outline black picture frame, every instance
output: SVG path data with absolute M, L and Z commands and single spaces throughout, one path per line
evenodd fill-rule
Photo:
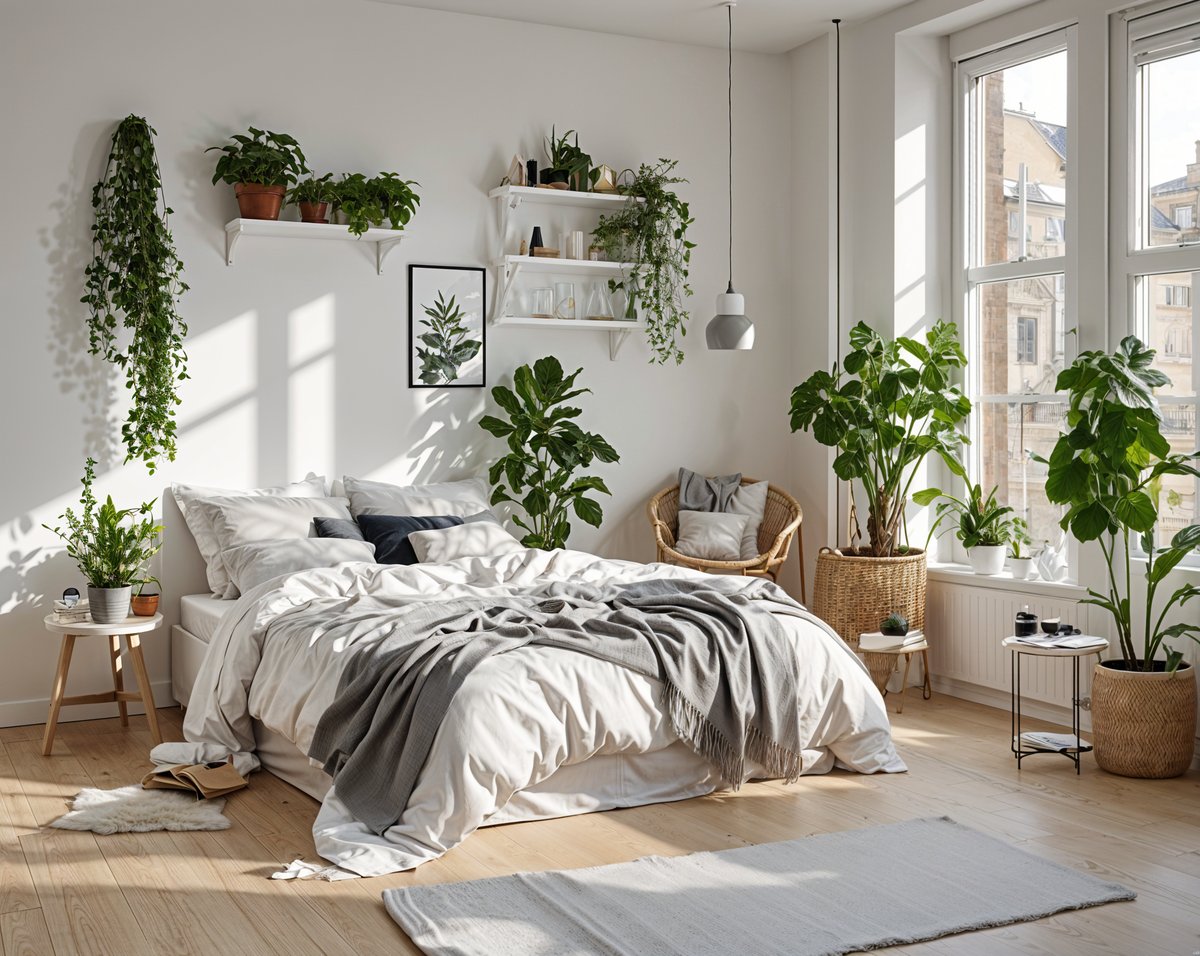
M 486 386 L 486 271 L 483 267 L 427 264 L 408 264 L 408 347 L 409 351 L 408 378 L 410 388 L 481 388 Z M 438 331 L 430 325 L 439 317 L 428 312 L 438 307 L 439 295 L 443 314 L 451 303 L 464 316 L 457 321 L 470 333 L 465 337 L 456 337 L 455 342 L 459 346 L 476 341 L 480 342 L 478 351 L 459 366 L 455 378 L 447 379 L 446 365 L 453 360 L 443 352 L 439 355 L 428 343 L 421 340 L 420 335 L 436 335 Z

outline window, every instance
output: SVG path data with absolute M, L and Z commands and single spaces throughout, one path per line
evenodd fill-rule
M 1072 86 L 1074 27 L 958 62 L 959 95 L 956 122 L 961 171 L 957 214 L 963 240 L 956 244 L 961 263 L 964 340 L 968 356 L 968 392 L 973 404 L 968 472 L 986 491 L 997 485 L 999 499 L 1027 520 L 1034 543 L 1059 541 L 1062 509 L 1045 496 L 1045 468 L 1033 460 L 1032 454 L 1048 456 L 1065 427 L 1066 405 L 1054 391 L 1057 375 L 1066 361 L 1067 275 L 1074 270 L 1067 233 L 1072 185 L 1071 158 L 1074 139 L 1069 92 Z
M 1163 284 L 1163 304 L 1169 306 L 1185 307 L 1190 306 L 1190 287 L 1185 285 Z
M 1037 332 L 1038 320 L 1033 317 L 1020 317 L 1017 321 L 1017 356 L 1016 361 L 1020 364 L 1036 364 L 1037 358 Z
M 1190 229 L 1193 225 L 1193 215 L 1194 207 L 1191 205 L 1183 205 L 1174 207 L 1173 214 L 1173 218 L 1176 225 L 1182 229 Z

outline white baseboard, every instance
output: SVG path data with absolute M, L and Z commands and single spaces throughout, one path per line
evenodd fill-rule
M 1007 712 L 1011 712 L 1011 696 L 1009 691 L 991 688 L 952 678 L 943 677 L 933 674 L 932 683 L 935 692 L 996 708 Z M 1067 704 L 1060 705 L 1043 702 L 1025 697 L 1022 701 L 1022 716 L 1054 723 L 1069 728 L 1072 717 L 1070 708 Z M 1081 730 L 1090 731 L 1090 715 L 1087 710 L 1081 710 Z
M 0 727 L 21 726 L 46 723 L 50 702 L 48 697 L 24 700 L 0 702 Z M 100 703 L 62 707 L 60 711 L 59 724 L 117 716 L 116 703 Z M 169 678 L 161 681 L 152 682 L 152 690 L 157 707 L 176 706 Z M 144 714 L 144 709 L 139 702 L 129 702 L 128 709 L 129 714 Z

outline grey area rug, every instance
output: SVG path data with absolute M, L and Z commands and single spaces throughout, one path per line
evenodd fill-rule
M 756 846 L 670 858 L 649 856 L 629 863 L 388 890 L 382 894 L 388 911 L 423 952 L 440 956 L 572 956 L 592 953 L 607 956 L 726 956 L 731 953 L 790 956 L 846 953 L 927 940 L 955 933 L 1031 920 L 1057 913 L 1136 897 L 1134 892 L 1027 853 L 944 818 L 931 818 Z

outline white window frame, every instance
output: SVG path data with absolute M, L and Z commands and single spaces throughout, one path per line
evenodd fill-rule
M 1065 307 L 1061 321 L 1067 329 L 1078 328 L 1078 242 L 1066 241 L 1063 255 L 1044 259 L 1021 259 L 986 265 L 974 265 L 974 253 L 983 239 L 982 224 L 977 221 L 978 204 L 972 190 L 980 179 L 979 170 L 970 169 L 973 158 L 980 155 L 979 144 L 983 129 L 967 127 L 972 114 L 970 101 L 978 78 L 1037 58 L 1066 50 L 1067 56 L 1067 164 L 1064 223 L 1077 218 L 1079 177 L 1070 168 L 1071 156 L 1079 156 L 1077 26 L 1069 25 L 954 61 L 953 160 L 953 238 L 952 303 L 968 359 L 977 352 L 978 322 L 973 310 L 973 290 L 981 284 L 1058 275 L 1063 275 Z M 1067 403 L 1065 396 L 1049 394 L 982 395 L 979 362 L 968 362 L 965 387 L 975 404 Z M 1071 580 L 1078 579 L 1078 544 L 1071 535 L 1066 536 Z M 968 448 L 967 473 L 977 481 L 981 471 L 977 442 Z M 1072 361 L 1078 336 L 1067 336 L 1063 358 L 1066 365 Z M 966 555 L 956 540 L 951 551 L 954 560 L 962 562 Z M 977 417 L 972 416 L 971 433 L 975 437 Z M 1073 235 L 1079 235 L 1078 223 L 1070 229 Z
M 1200 3 L 1195 0 L 1165 0 L 1140 5 L 1113 17 L 1110 33 L 1111 116 L 1110 127 L 1113 144 L 1110 188 L 1112 221 L 1109 265 L 1110 313 L 1110 339 L 1114 342 L 1130 332 L 1144 337 L 1146 330 L 1139 328 L 1138 280 L 1142 277 L 1180 273 L 1200 273 L 1200 239 L 1155 246 L 1149 245 L 1147 198 L 1142 172 L 1146 166 L 1145 143 L 1142 136 L 1143 102 L 1138 66 L 1200 49 Z M 1163 405 L 1196 405 L 1200 419 L 1200 363 L 1193 362 L 1193 398 L 1159 397 Z M 1200 555 L 1183 561 L 1183 566 L 1200 567 Z

